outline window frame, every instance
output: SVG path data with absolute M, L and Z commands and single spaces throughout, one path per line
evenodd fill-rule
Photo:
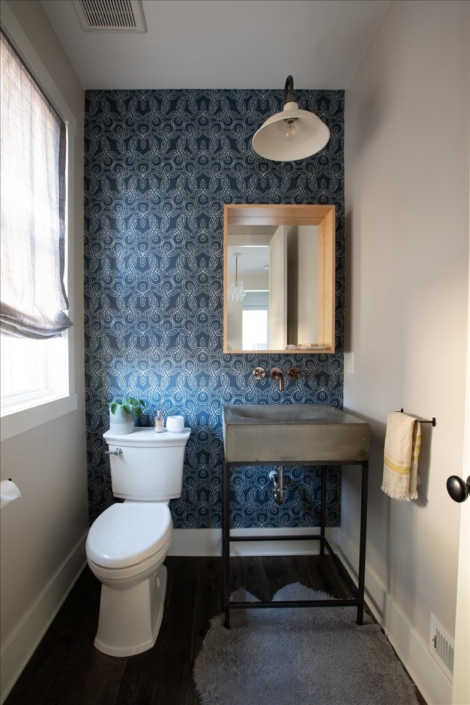
M 74 320 L 73 271 L 71 252 L 74 239 L 74 203 L 73 199 L 74 187 L 74 154 L 77 123 L 75 116 L 12 11 L 6 3 L 2 2 L 0 22 L 3 31 L 48 99 L 66 124 L 66 220 L 64 281 L 68 297 L 70 318 Z M 67 380 L 65 393 L 54 398 L 31 399 L 24 403 L 4 407 L 1 411 L 1 441 L 58 418 L 77 409 L 78 403 L 75 387 L 74 325 L 63 334 L 64 340 L 67 374 Z

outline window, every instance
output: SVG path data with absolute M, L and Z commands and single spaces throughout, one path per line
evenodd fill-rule
M 20 406 L 30 406 L 68 393 L 67 376 L 67 347 L 64 338 L 57 338 L 42 340 L 10 337 L 2 335 L 0 342 L 1 352 L 1 391 L 2 411 L 7 411 Z
M 269 290 L 247 290 L 242 306 L 242 350 L 266 350 L 268 346 L 268 331 L 269 323 L 268 319 L 269 303 Z
M 0 34 L 1 52 L 1 305 L 0 311 L 1 383 L 2 414 L 36 405 L 69 394 L 68 373 L 68 337 L 66 331 L 72 324 L 66 313 L 68 305 L 65 286 L 66 272 L 66 234 L 67 212 L 66 203 L 68 126 L 37 82 L 2 30 Z M 22 36 L 31 58 L 47 78 L 50 87 L 55 87 L 28 41 Z M 14 30 L 14 18 L 7 12 L 2 18 L 10 21 Z
M 268 313 L 267 309 L 243 309 L 242 316 L 242 334 L 243 350 L 267 350 L 268 319 Z

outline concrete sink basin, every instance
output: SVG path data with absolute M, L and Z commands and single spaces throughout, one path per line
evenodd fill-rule
M 236 405 L 224 406 L 224 441 L 226 462 L 234 462 L 250 464 L 290 463 L 309 464 L 361 462 L 369 458 L 369 425 L 360 419 L 329 405 L 312 404 L 278 405 Z

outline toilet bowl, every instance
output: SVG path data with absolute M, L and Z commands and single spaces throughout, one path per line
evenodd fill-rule
M 97 649 L 108 655 L 124 657 L 134 655 L 152 648 L 156 641 L 162 620 L 166 585 L 166 569 L 163 563 L 171 543 L 173 527 L 168 500 L 181 494 L 184 450 L 190 432 L 188 428 L 181 434 L 155 434 L 153 429 L 139 429 L 132 434 L 119 436 L 107 432 L 105 436 L 110 448 L 120 451 L 111 456 L 111 471 L 114 495 L 125 498 L 123 503 L 114 504 L 103 512 L 92 525 L 87 538 L 86 553 L 89 567 L 102 584 L 98 628 L 94 644 Z
M 136 654 L 151 648 L 155 643 L 161 623 L 166 586 L 166 568 L 162 565 L 170 545 L 172 534 L 172 523 L 170 511 L 166 504 L 150 502 L 126 502 L 112 506 L 99 516 L 89 531 L 86 547 L 88 563 L 92 571 L 102 584 L 101 602 L 98 629 L 94 646 L 104 653 L 114 656 L 127 656 Z

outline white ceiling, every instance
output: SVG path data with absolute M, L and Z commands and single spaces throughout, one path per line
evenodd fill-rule
M 238 272 L 240 279 L 245 275 L 253 275 L 261 273 L 266 274 L 266 267 L 269 266 L 269 246 L 248 247 L 238 245 L 238 246 L 228 246 L 228 275 L 235 274 L 235 253 L 239 253 L 238 264 Z
M 71 0 L 40 0 L 84 87 L 90 89 L 189 88 L 283 88 L 287 74 L 293 74 L 296 88 L 345 88 L 349 81 L 386 7 L 388 0 L 142 0 L 148 32 L 144 33 L 83 32 Z

